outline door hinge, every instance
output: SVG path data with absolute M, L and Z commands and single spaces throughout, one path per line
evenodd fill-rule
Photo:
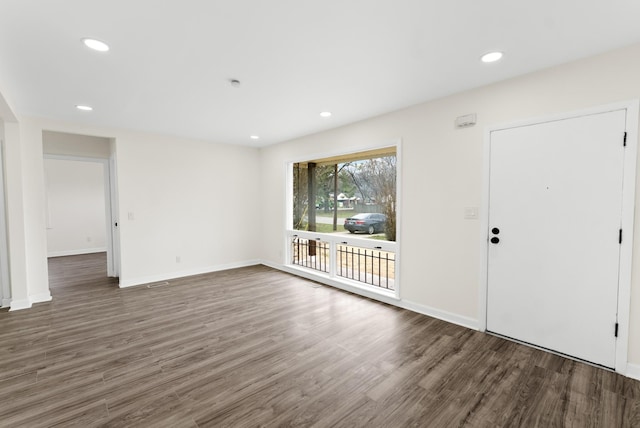
M 627 132 L 624 132 L 623 139 L 623 146 L 626 147 L 627 139 Z
M 622 242 L 622 229 L 619 229 L 619 244 L 623 243 Z
M 619 324 L 617 323 L 616 322 L 615 327 L 614 336 L 617 337 L 618 337 Z

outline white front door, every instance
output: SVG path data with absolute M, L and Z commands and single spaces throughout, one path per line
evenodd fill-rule
M 623 138 L 625 129 L 626 110 L 614 111 L 495 131 L 490 135 L 489 233 L 487 279 L 487 330 L 508 337 L 611 368 L 615 367 L 617 309 L 624 156 Z

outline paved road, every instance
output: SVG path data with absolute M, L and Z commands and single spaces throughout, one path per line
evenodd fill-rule
M 316 218 L 316 223 L 319 224 L 333 224 L 333 217 L 329 217 L 317 215 Z M 337 222 L 338 226 L 344 224 L 344 218 L 342 218 L 338 217 Z
M 316 223 L 325 224 L 333 224 L 333 217 L 316 216 Z M 337 219 L 337 224 L 339 225 L 344 224 L 344 219 L 340 218 Z

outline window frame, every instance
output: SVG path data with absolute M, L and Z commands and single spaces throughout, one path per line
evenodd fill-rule
M 352 292 L 383 301 L 390 300 L 400 300 L 401 290 L 401 257 L 400 253 L 402 206 L 402 140 L 398 138 L 384 144 L 368 146 L 340 152 L 333 151 L 296 158 L 287 161 L 285 171 L 285 207 L 284 226 L 283 249 L 281 253 L 283 257 L 282 264 L 287 270 L 297 275 Z M 322 160 L 343 157 L 351 157 L 358 154 L 385 149 L 395 149 L 396 161 L 396 242 L 369 239 L 332 233 L 312 232 L 293 229 L 293 167 L 295 163 L 311 162 L 315 159 Z M 291 263 L 292 258 L 291 243 L 294 235 L 310 239 L 319 239 L 336 245 L 346 241 L 351 244 L 368 248 L 395 252 L 394 290 L 376 289 L 379 287 L 362 284 L 357 281 L 335 276 L 335 262 L 332 261 L 331 271 L 327 274 L 319 272 L 314 272 Z

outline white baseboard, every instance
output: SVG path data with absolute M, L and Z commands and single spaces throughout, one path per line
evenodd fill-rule
M 260 264 L 260 260 L 250 260 L 248 261 L 217 265 L 203 268 L 199 268 L 168 273 L 137 278 L 125 279 L 121 276 L 120 277 L 119 287 L 124 288 L 163 281 L 179 278 L 225 270 L 251 266 Z
M 411 301 L 401 300 L 398 306 L 415 312 L 445 321 L 464 327 L 475 330 L 479 330 L 479 324 L 478 320 L 427 306 L 416 303 Z
M 288 266 L 280 265 L 264 261 L 261 264 L 286 272 L 319 282 L 360 295 L 405 309 L 475 330 L 479 330 L 479 324 L 477 320 L 472 318 L 467 317 L 430 307 L 413 302 L 397 298 L 394 294 L 368 290 L 364 287 L 354 286 L 322 276 L 306 270 Z
M 6 299 L 2 299 L 2 300 L 0 303 L 0 308 L 6 308 L 10 307 L 11 303 L 11 299 L 9 298 L 4 298 Z
M 45 293 L 42 293 L 34 295 L 31 295 L 29 299 L 33 305 L 34 302 L 35 303 L 39 303 L 48 302 L 52 300 L 52 297 L 49 291 Z
M 89 254 L 107 252 L 107 247 L 101 247 L 99 248 L 78 249 L 72 250 L 56 251 L 48 252 L 48 257 L 59 257 L 76 255 Z
M 18 300 L 12 299 L 9 312 L 13 311 L 27 309 L 31 308 L 32 304 L 30 300 L 28 299 L 24 299 Z
M 34 295 L 30 295 L 28 299 L 14 300 L 16 299 L 7 299 L 3 300 L 3 305 L 5 301 L 10 300 L 10 311 L 13 311 L 31 308 L 33 304 L 38 303 L 42 303 L 51 301 L 52 299 L 50 292 L 47 292 Z
M 640 365 L 628 363 L 626 368 L 626 372 L 625 375 L 630 378 L 637 379 L 635 380 L 640 380 Z

